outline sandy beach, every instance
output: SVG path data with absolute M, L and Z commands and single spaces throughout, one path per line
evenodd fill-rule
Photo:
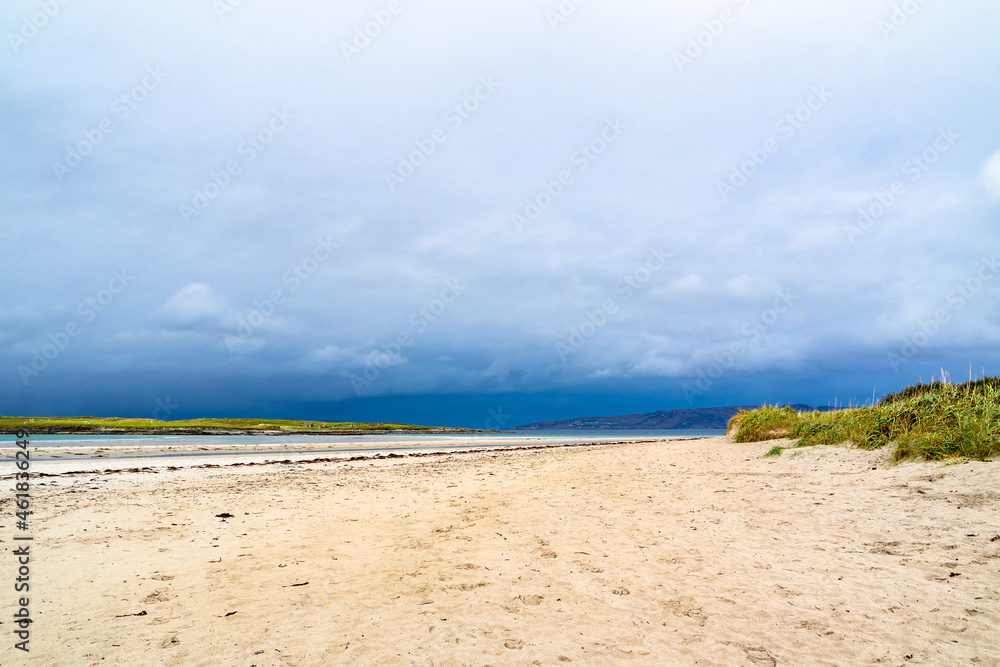
M 747 665 L 1000 665 L 1000 490 L 998 462 L 887 464 L 884 453 L 825 446 L 785 451 L 780 457 L 761 458 L 776 442 L 741 444 L 722 438 L 437 455 L 373 460 L 278 463 L 47 476 L 33 479 L 32 637 L 30 655 L 12 649 L 12 592 L 3 595 L 0 664 L 75 665 Z M 3 550 L 12 550 L 12 482 L 7 474 L 0 502 Z

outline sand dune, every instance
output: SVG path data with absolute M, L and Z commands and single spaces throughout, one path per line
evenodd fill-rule
M 828 447 L 788 450 L 779 458 L 759 458 L 775 443 L 735 444 L 725 437 L 706 440 L 450 455 L 430 458 L 318 463 L 39 478 L 34 494 L 37 557 L 33 563 L 35 616 L 29 664 L 60 665 L 691 665 L 1000 664 L 1000 538 L 1000 465 L 993 463 L 884 465 L 881 453 Z M 25 663 L 8 638 L 0 646 L 0 664 Z M 11 512 L 8 492 L 1 511 Z

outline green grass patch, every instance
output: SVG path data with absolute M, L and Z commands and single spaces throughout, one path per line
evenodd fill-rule
M 461 432 L 465 429 L 438 428 L 414 425 L 386 423 L 329 422 L 294 420 L 228 419 L 209 418 L 188 420 L 168 421 L 145 419 L 87 417 L 0 417 L 0 433 L 11 433 L 21 428 L 34 433 L 56 432 L 71 433 L 104 432 L 110 431 L 123 433 L 184 431 L 218 433 L 229 431 L 253 432 L 318 433 L 392 432 L 396 431 L 417 432 L 424 431 L 445 432 L 452 431 Z
M 781 456 L 785 448 L 781 446 L 774 446 L 763 455 L 764 458 L 770 457 Z
M 894 446 L 893 457 L 896 461 L 907 459 L 944 460 L 957 458 L 986 459 L 1000 455 L 1000 378 L 992 377 L 957 385 L 945 382 L 917 385 L 884 397 L 876 405 L 829 412 L 798 413 L 790 408 L 765 407 L 752 411 L 741 411 L 729 421 L 737 442 L 755 442 L 779 438 L 796 438 L 799 446 L 848 443 L 863 449 L 875 449 L 889 445 Z

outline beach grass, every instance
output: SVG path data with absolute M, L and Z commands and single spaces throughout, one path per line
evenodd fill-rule
M 0 417 L 0 433 L 12 433 L 19 429 L 37 433 L 52 432 L 76 433 L 97 432 L 118 432 L 127 433 L 150 432 L 170 432 L 183 431 L 205 433 L 243 432 L 336 433 L 379 432 L 396 431 L 446 431 L 463 429 L 446 429 L 424 426 L 389 423 L 328 422 L 294 420 L 273 420 L 209 418 L 173 421 L 104 417 Z
M 729 426 L 737 442 L 756 442 L 779 438 L 798 439 L 798 446 L 848 444 L 869 450 L 893 445 L 893 459 L 899 461 L 907 459 L 942 460 L 961 458 L 984 460 L 1000 455 L 1000 377 L 988 377 L 962 384 L 945 381 L 914 385 L 898 393 L 886 395 L 876 405 L 850 408 L 838 411 L 799 413 L 789 407 L 766 406 L 752 411 L 742 411 L 731 419 Z
M 776 445 L 766 452 L 763 456 L 765 458 L 779 456 L 783 453 L 785 447 L 779 446 Z

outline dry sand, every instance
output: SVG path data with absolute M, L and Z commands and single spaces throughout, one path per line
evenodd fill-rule
M 1000 538 L 1000 463 L 885 465 L 884 453 L 825 446 L 787 451 L 779 458 L 760 458 L 774 443 L 742 444 L 716 439 L 374 460 L 47 477 L 35 479 L 31 654 L 13 650 L 11 589 L 3 583 L 0 663 L 50 665 L 741 665 L 1000 665 Z M 3 550 L 12 548 L 12 491 L 2 494 Z M 12 557 L 3 569 L 13 581 Z

